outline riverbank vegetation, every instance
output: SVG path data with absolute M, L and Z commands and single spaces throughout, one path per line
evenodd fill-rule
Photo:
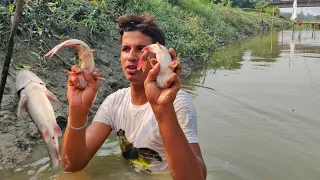
M 217 3 L 207 0 L 92 0 L 25 0 L 20 23 L 17 32 L 14 49 L 0 112 L 0 138 L 5 144 L 0 147 L 0 164 L 4 164 L 9 167 L 25 160 L 32 151 L 33 147 L 43 142 L 41 137 L 35 125 L 30 118 L 18 119 L 16 115 L 17 101 L 14 76 L 21 67 L 28 67 L 46 83 L 46 87 L 59 99 L 61 106 L 55 107 L 55 113 L 57 121 L 63 132 L 66 125 L 68 116 L 68 103 L 66 97 L 66 85 L 68 76 L 64 71 L 77 63 L 77 51 L 69 46 L 61 49 L 58 54 L 51 58 L 45 57 L 43 55 L 56 45 L 67 39 L 74 38 L 83 40 L 92 48 L 96 50 L 94 54 L 96 68 L 101 70 L 102 76 L 108 79 L 104 81 L 99 81 L 99 92 L 89 115 L 90 123 L 98 108 L 107 96 L 121 88 L 127 87 L 128 83 L 123 75 L 119 59 L 120 39 L 115 27 L 116 19 L 121 15 L 127 13 L 147 13 L 154 15 L 166 34 L 167 46 L 175 48 L 181 59 L 183 70 L 182 77 L 188 76 L 193 69 L 202 64 L 210 64 L 217 59 L 210 54 L 221 49 L 232 42 L 237 41 L 241 42 L 244 38 L 269 31 L 272 25 L 272 18 L 270 14 L 253 11 L 245 12 L 240 8 L 229 4 Z M 7 48 L 7 43 L 13 19 L 15 8 L 14 0 L 0 0 L 0 59 L 4 59 Z M 283 21 L 275 17 L 273 29 L 281 28 Z
M 67 36 L 75 32 L 86 35 L 91 38 L 108 36 L 117 39 L 117 33 L 114 24 L 118 16 L 127 13 L 140 13 L 147 12 L 155 16 L 165 31 L 167 40 L 167 45 L 175 48 L 186 61 L 195 59 L 202 60 L 206 58 L 210 52 L 214 51 L 218 48 L 226 45 L 231 42 L 241 40 L 246 37 L 256 34 L 261 30 L 260 25 L 262 21 L 270 27 L 272 19 L 270 13 L 249 12 L 245 12 L 238 8 L 233 8 L 225 2 L 218 3 L 213 1 L 203 0 L 155 0 L 151 1 L 137 0 L 124 0 L 120 1 L 106 0 L 96 0 L 92 1 L 84 0 L 59 0 L 55 1 L 35 0 L 33 1 L 26 1 L 22 16 L 22 20 L 19 27 L 18 34 L 23 42 L 30 44 L 34 44 L 38 49 L 32 52 L 37 56 L 40 56 L 49 49 L 43 46 L 43 39 L 63 39 Z M 7 37 L 9 33 L 13 16 L 14 8 L 14 4 L 9 1 L 1 1 L 0 16 L 0 48 L 5 48 Z M 281 28 L 281 20 L 275 20 L 273 24 L 275 28 Z

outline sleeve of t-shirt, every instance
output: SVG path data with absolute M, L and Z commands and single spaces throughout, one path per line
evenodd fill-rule
M 187 93 L 183 91 L 179 91 L 179 92 L 176 97 L 174 104 L 175 109 L 178 121 L 189 143 L 198 143 L 197 130 L 197 119 L 196 110 L 192 101 L 191 97 Z
M 111 126 L 112 130 L 113 129 L 112 114 L 112 109 L 113 95 L 109 95 L 103 102 L 100 106 L 95 115 L 92 122 L 101 122 Z

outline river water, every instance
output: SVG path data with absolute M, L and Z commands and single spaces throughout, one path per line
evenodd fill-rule
M 311 31 L 294 32 L 288 31 L 274 32 L 267 35 L 253 37 L 241 43 L 232 44 L 225 49 L 212 55 L 212 61 L 208 61 L 205 66 L 195 70 L 188 79 L 183 81 L 183 89 L 191 94 L 197 110 L 198 124 L 198 135 L 202 151 L 208 170 L 208 179 L 239 180 L 320 180 L 320 123 L 318 110 L 320 106 L 320 35 L 317 31 L 314 38 Z M 84 171 L 72 174 L 64 174 L 61 170 L 49 171 L 49 162 L 44 145 L 25 162 L 18 166 L 5 171 L 0 169 L 1 179 L 124 179 L 171 179 L 168 174 L 146 175 L 135 172 L 119 155 L 120 151 L 116 137 L 113 133 Z

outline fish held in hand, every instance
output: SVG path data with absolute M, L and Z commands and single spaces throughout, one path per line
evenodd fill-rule
M 79 64 L 77 66 L 79 67 L 77 72 L 72 72 L 68 71 L 67 70 L 68 74 L 78 76 L 79 79 L 79 83 L 78 87 L 79 89 L 83 89 L 87 86 L 87 82 L 83 76 L 83 70 L 88 70 L 90 74 L 94 71 L 95 65 L 93 53 L 96 50 L 91 49 L 86 43 L 80 40 L 76 39 L 71 39 L 63 42 L 57 45 L 46 54 L 45 56 L 49 56 L 51 57 L 58 52 L 59 49 L 64 46 L 71 46 L 75 47 L 78 51 L 79 60 Z M 98 77 L 97 78 L 97 79 L 104 80 L 104 78 Z
M 48 153 L 51 160 L 51 165 L 52 169 L 56 169 L 59 165 L 60 156 L 59 155 L 59 146 L 58 137 L 62 136 L 61 130 L 58 124 L 57 124 L 53 108 L 50 102 L 59 102 L 55 95 L 50 92 L 46 87 L 44 82 L 37 76 L 29 70 L 20 70 L 15 79 L 16 91 L 20 97 L 17 112 L 17 116 L 20 118 L 23 112 L 27 112 L 29 116 L 33 121 L 41 133 L 45 142 Z
M 170 54 L 168 49 L 164 46 L 160 44 L 157 42 L 156 44 L 152 44 L 147 46 L 142 49 L 144 52 L 142 56 L 142 57 L 151 55 L 150 54 L 150 52 L 155 54 L 156 56 L 156 60 L 160 65 L 160 70 L 158 75 L 156 79 L 157 85 L 161 88 L 165 88 L 167 87 L 166 82 L 167 79 L 171 74 L 176 67 L 180 62 L 176 60 L 173 62 Z M 149 57 L 146 59 L 141 58 L 140 60 L 139 60 L 137 69 L 140 70 L 141 68 L 143 72 L 145 71 Z

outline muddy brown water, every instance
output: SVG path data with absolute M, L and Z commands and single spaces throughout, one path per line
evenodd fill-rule
M 239 180 L 282 180 L 286 179 L 295 180 L 320 180 L 320 123 L 319 119 L 320 95 L 320 33 L 316 32 L 314 37 L 311 30 L 299 32 L 285 31 L 251 38 L 241 43 L 230 45 L 224 50 L 214 54 L 211 60 L 204 66 L 195 70 L 188 79 L 183 81 L 183 89 L 191 94 L 197 110 L 199 140 L 208 171 L 208 179 Z M 171 179 L 169 174 L 162 174 L 148 175 L 135 172 L 119 155 L 120 151 L 115 134 L 112 133 L 87 167 L 81 172 L 70 174 L 63 173 L 61 169 L 50 171 L 49 164 L 49 159 L 44 145 L 39 146 L 27 160 L 11 169 L 4 169 L 0 167 L 0 179 L 155 179 Z

